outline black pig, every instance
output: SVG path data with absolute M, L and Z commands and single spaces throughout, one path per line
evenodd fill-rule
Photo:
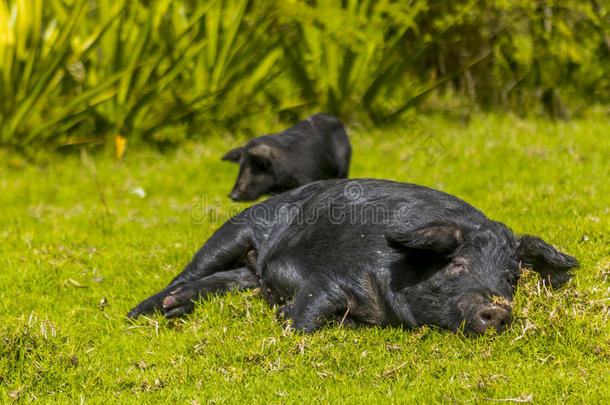
M 352 326 L 368 325 L 416 327 L 426 324 L 454 330 L 463 327 L 467 333 L 483 333 L 492 326 L 498 333 L 507 329 L 511 318 L 511 302 L 521 266 L 533 269 L 555 288 L 570 279 L 568 271 L 578 266 L 576 259 L 559 251 L 536 236 L 517 236 L 504 224 L 488 219 L 484 214 L 467 203 L 451 195 L 421 186 L 373 179 L 319 181 L 271 198 L 242 211 L 218 229 L 197 253 L 191 263 L 165 288 L 132 309 L 128 316 L 133 318 L 159 310 L 169 318 L 192 311 L 197 300 L 210 294 L 229 290 L 259 287 L 268 303 L 280 305 L 278 313 L 291 320 L 294 329 L 305 332 L 313 332 L 328 322 L 334 321 Z
M 239 173 L 235 184 L 229 197 L 236 201 L 248 201 L 255 200 L 263 194 L 277 194 L 317 180 L 337 178 L 347 178 L 351 154 L 351 147 L 345 130 L 339 119 L 327 114 L 319 113 L 313 115 L 280 133 L 260 136 L 251 140 L 243 147 L 235 148 L 223 156 L 222 160 L 240 163 Z

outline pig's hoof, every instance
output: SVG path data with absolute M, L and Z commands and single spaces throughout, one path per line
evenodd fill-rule
M 193 311 L 195 305 L 193 301 L 189 301 L 189 302 L 182 304 L 179 305 L 167 310 L 165 313 L 165 317 L 169 319 L 185 315 Z
M 158 294 L 150 297 L 142 302 L 131 310 L 126 316 L 131 319 L 136 319 L 143 315 L 151 314 L 160 309 Z
M 162 302 L 162 307 L 166 318 L 174 318 L 191 312 L 194 308 L 194 298 L 199 294 L 190 289 L 179 288 L 172 291 L 170 295 L 164 298 Z
M 170 309 L 174 307 L 178 304 L 178 300 L 173 296 L 168 296 L 163 300 L 163 304 L 162 304 L 164 309 Z

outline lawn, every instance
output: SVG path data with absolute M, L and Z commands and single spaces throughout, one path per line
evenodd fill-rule
M 548 403 L 608 403 L 610 399 L 610 219 L 610 121 L 603 115 L 566 122 L 523 119 L 508 115 L 478 115 L 468 121 L 428 115 L 393 129 L 348 128 L 354 150 L 350 177 L 377 177 L 421 184 L 455 194 L 520 233 L 533 233 L 578 258 L 582 264 L 573 280 L 560 290 L 550 291 L 531 273 L 521 280 L 516 296 L 513 327 L 503 335 L 472 338 L 428 327 L 415 330 L 326 328 L 308 337 L 286 332 L 256 290 L 216 297 L 201 304 L 191 316 L 167 322 L 161 315 L 131 323 L 124 316 L 136 303 L 165 286 L 223 221 L 246 204 L 233 204 L 227 197 L 237 174 L 237 165 L 219 161 L 223 153 L 244 139 L 217 133 L 164 154 L 145 148 L 130 148 L 121 163 L 115 163 L 110 151 L 77 151 L 40 158 L 34 163 L 0 151 L 0 401 L 108 402 L 233 403 L 373 403 L 494 401 Z

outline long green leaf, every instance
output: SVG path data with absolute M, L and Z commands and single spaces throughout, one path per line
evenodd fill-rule
M 67 58 L 70 45 L 70 35 L 79 17 L 83 11 L 86 3 L 82 2 L 75 5 L 71 12 L 68 25 L 63 30 L 57 42 L 56 51 L 51 53 L 48 60 L 45 64 L 46 68 L 38 79 L 27 97 L 20 101 L 6 124 L 6 129 L 4 130 L 2 140 L 6 142 L 8 139 L 13 137 L 16 128 L 30 111 L 37 101 L 38 102 L 42 93 L 61 67 L 63 63 Z
M 131 74 L 132 69 L 118 73 L 108 78 L 97 86 L 87 90 L 78 95 L 71 100 L 64 106 L 54 112 L 54 116 L 35 127 L 31 129 L 27 135 L 20 141 L 24 145 L 30 142 L 41 134 L 61 121 L 67 119 L 72 115 L 84 109 L 108 99 L 116 93 L 117 89 L 112 92 L 108 93 L 106 98 L 100 99 L 96 97 L 107 90 L 114 85 L 125 76 Z
M 415 95 L 411 97 L 400 107 L 395 110 L 391 113 L 384 116 L 381 120 L 377 119 L 377 122 L 389 123 L 395 120 L 405 111 L 412 107 L 433 90 L 437 88 L 451 79 L 476 65 L 486 59 L 491 54 L 491 50 L 489 50 L 482 55 L 472 60 L 466 64 L 460 69 L 449 73 L 432 83 L 428 84 Z
M 239 3 L 235 10 L 231 10 L 232 15 L 227 25 L 229 26 L 229 30 L 223 33 L 222 41 L 223 40 L 222 47 L 217 59 L 215 62 L 212 77 L 211 89 L 214 90 L 218 88 L 220 79 L 224 73 L 230 49 L 234 46 L 235 37 L 242 24 L 248 2 L 247 0 L 237 0 Z

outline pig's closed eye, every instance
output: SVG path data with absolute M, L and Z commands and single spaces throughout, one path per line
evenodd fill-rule
M 252 162 L 252 167 L 255 172 L 266 172 L 269 170 L 271 166 L 271 162 L 267 159 L 253 159 Z
M 456 276 L 467 272 L 466 265 L 464 262 L 460 261 L 452 261 L 449 265 L 447 269 L 447 272 L 449 275 Z
M 518 279 L 518 277 L 514 275 L 507 275 L 506 277 L 506 281 L 510 286 L 514 288 L 516 286 Z

